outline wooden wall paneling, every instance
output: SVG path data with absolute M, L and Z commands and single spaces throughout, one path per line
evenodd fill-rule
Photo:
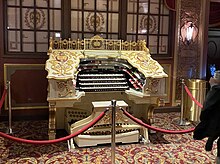
M 165 102 L 166 104 L 170 104 L 171 102 L 172 95 L 171 82 L 172 73 L 171 70 L 171 64 L 161 64 L 163 67 L 165 72 L 167 73 L 168 77 L 166 79 L 165 85 L 166 83 L 165 88 L 165 92 L 167 96 L 165 98 Z
M 208 21 L 206 18 L 209 13 L 208 6 L 209 8 L 209 1 L 191 0 L 177 0 L 176 27 L 176 34 L 175 49 L 174 60 L 173 93 L 173 105 L 178 105 L 179 102 L 181 102 L 181 79 L 203 79 L 205 78 L 207 47 Z M 193 23 L 198 29 L 197 35 L 192 42 L 189 43 L 185 42 L 184 35 L 185 25 L 190 22 L 194 22 Z
M 11 91 L 11 99 L 12 109 L 40 109 L 48 108 L 47 97 L 47 73 L 45 70 L 45 65 L 43 64 L 4 64 L 4 83 L 6 84 L 7 81 L 10 81 Z M 8 109 L 8 103 L 5 103 L 5 109 Z M 8 102 L 8 97 L 6 97 L 5 101 Z
M 208 45 L 207 62 L 207 68 L 206 73 L 207 71 L 206 81 L 207 79 L 208 81 L 211 76 L 210 67 L 211 65 L 215 65 L 216 69 L 216 70 L 220 70 L 220 31 L 218 30 L 214 30 L 210 29 L 209 32 L 208 41 Z

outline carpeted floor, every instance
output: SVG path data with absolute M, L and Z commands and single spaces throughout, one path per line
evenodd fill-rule
M 211 164 L 215 163 L 216 147 L 216 142 L 211 152 L 206 152 L 204 149 L 206 139 L 199 141 L 192 140 L 192 133 L 184 134 L 165 134 L 157 133 L 155 134 L 150 134 L 150 143 L 146 144 L 141 143 L 125 144 L 127 145 L 118 144 L 116 148 L 116 163 L 119 164 Z M 11 164 L 21 164 L 25 163 L 30 164 L 52 164 L 50 163 L 59 164 L 111 164 L 111 145 L 105 145 L 97 147 L 81 148 L 77 148 L 69 151 L 67 147 L 67 143 L 65 142 L 49 145 L 36 145 L 17 143 L 0 137 L 0 164 L 6 163 Z M 44 140 L 47 139 L 48 121 L 44 120 L 42 121 L 35 121 L 13 122 L 13 130 L 16 136 L 28 139 Z M 170 113 L 155 113 L 155 126 L 162 128 L 173 130 L 180 129 L 188 129 L 194 125 L 186 126 L 179 126 L 178 123 L 180 114 L 175 112 Z M 6 126 L 4 122 L 0 122 L 0 129 Z

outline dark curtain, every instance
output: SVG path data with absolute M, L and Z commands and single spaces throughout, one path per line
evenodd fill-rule
M 220 3 L 216 2 L 211 2 L 210 5 L 210 10 L 209 21 L 209 25 L 213 25 L 211 26 L 216 25 L 220 25 Z
M 210 8 L 209 21 L 209 25 L 212 26 L 216 26 L 220 25 L 220 3 L 218 2 L 210 2 Z M 176 7 L 175 0 L 164 0 L 164 1 L 166 5 L 170 10 L 174 10 L 174 12 Z
M 175 1 L 176 0 L 164 0 L 165 5 L 169 8 L 168 9 L 176 11 L 175 10 L 176 6 Z

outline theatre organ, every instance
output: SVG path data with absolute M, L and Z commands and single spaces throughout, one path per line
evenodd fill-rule
M 101 111 L 93 105 L 102 102 L 108 102 L 114 100 L 121 102 L 120 104 L 136 117 L 150 123 L 153 121 L 153 109 L 159 104 L 161 105 L 165 96 L 165 78 L 168 75 L 163 71 L 163 67 L 156 61 L 151 58 L 149 51 L 146 45 L 145 41 L 131 42 L 119 40 L 108 39 L 104 39 L 99 36 L 95 36 L 91 39 L 77 40 L 66 39 L 54 40 L 50 39 L 50 46 L 48 52 L 49 58 L 46 62 L 46 66 L 48 82 L 49 121 L 49 139 L 55 138 L 57 126 L 66 128 L 71 133 L 88 123 Z M 100 120 L 101 123 L 84 133 L 83 135 L 87 135 L 91 138 L 104 137 L 108 134 L 108 130 L 106 130 L 110 124 Z M 144 131 L 147 138 L 146 130 L 136 125 L 132 121 L 126 122 L 121 121 L 116 124 L 120 126 L 120 132 L 125 134 L 133 131 Z M 74 140 L 79 142 L 81 134 Z M 110 117 L 108 114 L 105 118 Z M 128 120 L 127 118 L 122 120 Z

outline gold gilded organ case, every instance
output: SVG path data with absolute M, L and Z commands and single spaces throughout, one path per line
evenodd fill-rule
M 65 127 L 69 132 L 73 132 L 73 130 L 79 123 L 75 123 L 69 124 L 70 120 L 65 119 L 65 114 L 64 110 L 68 108 L 73 108 L 79 111 L 85 111 L 93 116 L 94 109 L 93 102 L 104 101 L 110 101 L 114 99 L 117 101 L 122 101 L 128 104 L 127 110 L 135 116 L 149 123 L 153 123 L 153 109 L 159 105 L 163 104 L 161 100 L 166 96 L 165 91 L 165 79 L 167 76 L 162 67 L 156 60 L 152 59 L 145 41 L 141 40 L 137 42 L 131 42 L 119 40 L 108 39 L 104 39 L 99 36 L 95 36 L 91 39 L 77 40 L 66 39 L 62 40 L 54 40 L 50 39 L 50 46 L 48 52 L 49 58 L 46 62 L 45 68 L 48 72 L 47 78 L 48 80 L 48 97 L 47 99 L 49 103 L 49 132 L 48 130 L 49 139 L 54 139 L 56 135 L 56 129 Z M 90 116 L 90 120 L 95 119 Z

